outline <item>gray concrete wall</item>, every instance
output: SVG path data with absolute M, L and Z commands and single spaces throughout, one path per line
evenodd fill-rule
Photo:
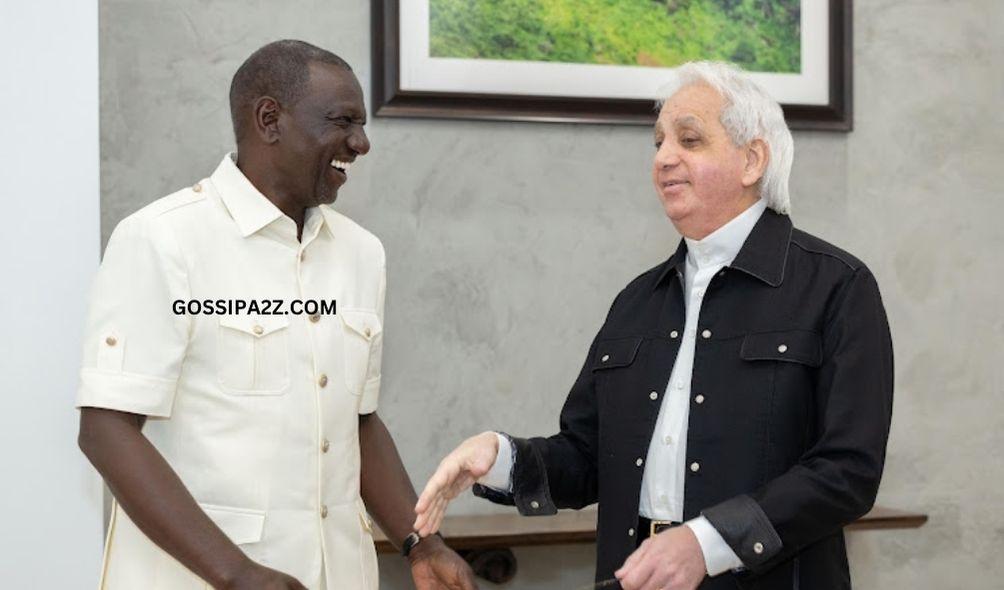
M 1004 44 L 999 29 L 1004 9 L 998 0 L 937 1 L 858 0 L 855 9 L 855 132 L 847 134 L 797 132 L 792 189 L 796 224 L 859 255 L 877 274 L 889 312 L 897 353 L 897 399 L 882 504 L 930 512 L 931 522 L 919 531 L 855 532 L 848 538 L 856 588 L 993 588 L 1004 578 L 1004 493 L 1004 462 L 1000 462 L 1004 325 L 997 303 L 1004 286 L 998 255 L 1004 248 L 999 172 L 1004 131 Z M 553 432 L 560 404 L 613 297 L 629 279 L 668 256 L 678 238 L 660 209 L 647 177 L 652 153 L 650 129 L 628 127 L 373 119 L 368 128 L 374 149 L 355 166 L 337 207 L 383 238 L 389 258 L 385 375 L 381 414 L 394 432 L 415 484 L 422 485 L 441 456 L 463 437 L 491 427 L 526 435 Z M 231 73 L 252 50 L 274 38 L 297 37 L 330 48 L 352 63 L 369 93 L 369 3 L 362 0 L 271 2 L 180 0 L 168 3 L 101 0 L 102 205 L 104 238 L 119 219 L 147 202 L 209 174 L 231 143 L 226 94 Z M 571 588 L 592 579 L 591 546 L 520 550 L 521 576 L 508 589 Z M 383 558 L 384 588 L 407 588 L 406 572 L 397 558 Z M 468 497 L 456 503 L 454 513 L 490 512 L 498 509 Z

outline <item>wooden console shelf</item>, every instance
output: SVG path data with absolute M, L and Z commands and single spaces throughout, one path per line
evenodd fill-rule
M 596 542 L 596 510 L 562 511 L 555 516 L 543 517 L 525 517 L 515 514 L 459 516 L 445 517 L 441 533 L 454 550 L 485 549 Z M 929 519 L 926 514 L 911 512 L 876 506 L 872 511 L 848 526 L 846 530 L 887 529 L 908 529 L 921 527 Z M 391 553 L 396 552 L 377 526 L 373 528 L 377 551 L 381 553 Z

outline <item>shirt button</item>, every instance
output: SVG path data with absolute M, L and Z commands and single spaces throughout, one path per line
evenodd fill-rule
M 707 339 L 711 338 L 712 334 L 711 330 L 705 329 L 702 333 L 702 337 L 706 339 Z
M 257 335 L 262 335 L 264 330 L 263 327 L 259 325 L 255 325 L 252 329 L 253 333 Z
M 702 394 L 698 394 L 695 398 L 695 402 L 698 404 L 703 404 L 705 400 L 705 398 Z
M 109 346 L 114 346 L 118 343 L 116 338 L 112 336 L 108 336 L 107 338 L 106 336 L 105 343 Z
M 753 545 L 753 549 L 756 554 L 762 554 L 764 550 L 764 547 L 762 543 L 758 542 L 757 542 Z
M 664 444 L 669 445 L 671 445 L 673 441 L 672 437 L 668 435 L 666 435 L 663 439 Z
M 704 295 L 704 291 L 703 289 L 699 289 L 695 291 L 694 295 L 698 297 L 702 297 Z
M 193 191 L 197 193 L 201 192 L 202 188 L 201 183 L 196 183 L 192 188 Z
M 785 353 L 788 349 L 787 345 L 783 344 L 781 344 L 777 349 L 779 353 Z
M 328 378 L 325 374 L 321 374 L 318 380 L 319 387 L 325 388 L 328 382 Z
M 330 447 L 330 443 L 328 439 L 324 439 L 321 446 L 321 449 L 323 453 L 327 453 L 328 452 Z
M 540 508 L 540 505 L 538 501 L 535 500 L 530 503 L 531 508 L 535 510 Z
M 328 510 L 326 506 L 322 506 L 321 509 L 320 514 L 322 518 L 326 518 L 328 515 Z
M 370 338 L 372 334 L 371 330 L 368 326 L 364 331 L 366 338 Z
M 628 535 L 629 537 L 633 537 L 635 533 L 635 529 L 631 528 L 629 528 L 628 531 Z
M 649 395 L 650 399 L 653 400 L 653 401 L 658 399 L 658 394 L 656 391 L 652 391 Z
M 679 334 L 678 331 L 674 330 L 670 332 L 670 336 L 673 340 L 674 339 L 678 338 Z
M 314 323 L 315 323 L 319 322 L 320 318 L 320 314 L 314 314 L 310 316 L 309 315 L 309 320 Z
M 607 362 L 609 359 L 610 358 L 608 354 L 606 354 L 601 357 L 601 362 Z
M 305 251 L 301 251 L 301 252 L 299 255 L 300 262 L 301 261 L 305 260 Z
M 682 382 L 678 382 L 674 385 L 677 390 L 681 390 L 684 389 L 684 385 Z
M 690 466 L 690 470 L 695 473 L 699 471 L 700 469 L 700 464 L 696 462 L 693 462 Z
M 644 461 L 642 458 L 637 458 L 635 463 L 636 465 L 636 466 L 640 467 L 643 465 Z

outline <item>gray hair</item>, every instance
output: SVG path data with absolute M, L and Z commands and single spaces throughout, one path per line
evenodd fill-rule
M 768 207 L 781 214 L 788 214 L 790 210 L 789 180 L 793 159 L 793 140 L 779 103 L 737 66 L 725 62 L 705 61 L 687 62 L 675 70 L 675 79 L 660 89 L 657 104 L 659 108 L 674 94 L 685 87 L 702 83 L 716 90 L 723 98 L 725 103 L 720 121 L 736 146 L 743 146 L 756 139 L 761 139 L 767 144 L 769 154 L 767 167 L 760 182 L 760 196 L 765 200 Z

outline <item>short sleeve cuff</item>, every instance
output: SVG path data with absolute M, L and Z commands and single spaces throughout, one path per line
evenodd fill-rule
M 86 368 L 81 370 L 81 379 L 75 407 L 94 407 L 114 410 L 155 417 L 170 417 L 176 388 L 175 380 L 119 372 L 103 371 L 99 369 Z
M 377 409 L 380 389 L 381 377 L 381 375 L 368 379 L 364 387 L 358 413 L 362 415 L 374 413 Z

